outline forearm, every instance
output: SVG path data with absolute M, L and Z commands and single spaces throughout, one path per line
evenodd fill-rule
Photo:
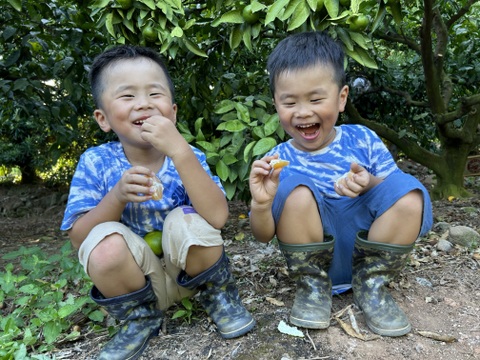
M 212 179 L 199 162 L 193 151 L 189 147 L 188 151 L 186 150 L 176 155 L 172 159 L 185 187 L 193 206 L 198 213 L 215 228 L 220 229 L 225 225 L 228 217 L 228 204 L 224 194 L 218 185 Z
M 72 227 L 68 232 L 68 234 L 74 247 L 78 249 L 91 230 L 98 224 L 110 221 L 119 221 L 126 204 L 120 202 L 112 192 L 111 190 L 100 202 L 97 206 L 86 213 L 76 220 Z
M 252 232 L 255 238 L 259 241 L 265 243 L 269 242 L 275 235 L 275 223 L 272 214 L 271 208 L 271 204 L 267 204 L 259 205 L 252 201 L 251 205 L 250 214 L 250 224 Z

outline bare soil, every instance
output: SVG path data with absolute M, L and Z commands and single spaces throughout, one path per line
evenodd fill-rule
M 248 206 L 235 200 L 230 203 L 230 218 L 223 231 L 226 247 L 243 301 L 257 320 L 257 326 L 252 332 L 238 339 L 226 340 L 221 338 L 208 318 L 195 302 L 194 317 L 189 324 L 181 319 L 171 320 L 172 314 L 182 307 L 173 307 L 166 312 L 161 335 L 152 339 L 141 359 L 186 359 L 292 360 L 321 359 L 421 359 L 425 360 L 480 359 L 480 249 L 467 249 L 457 245 L 448 253 L 438 250 L 436 246 L 445 229 L 440 223 L 469 226 L 480 233 L 480 178 L 467 178 L 467 188 L 476 195 L 468 199 L 457 199 L 434 202 L 435 226 L 427 237 L 420 238 L 408 264 L 395 283 L 391 284 L 391 293 L 410 318 L 412 329 L 410 334 L 397 338 L 377 337 L 367 329 L 362 313 L 352 305 L 352 292 L 334 297 L 331 325 L 327 330 L 302 330 L 304 337 L 297 337 L 280 332 L 277 327 L 282 320 L 288 324 L 289 310 L 293 301 L 295 287 L 288 277 L 286 266 L 276 244 L 261 244 L 252 237 L 247 216 Z M 23 246 L 39 246 L 53 253 L 69 239 L 59 228 L 66 199 L 66 191 L 53 190 L 38 186 L 0 186 L 0 245 L 2 255 Z M 56 359 L 93 359 L 108 338 L 105 332 L 100 334 L 91 332 L 87 325 L 82 325 L 82 336 L 78 341 L 61 345 L 54 353 Z M 431 186 L 432 178 L 428 171 L 411 162 L 403 162 L 403 168 L 417 176 L 427 187 Z

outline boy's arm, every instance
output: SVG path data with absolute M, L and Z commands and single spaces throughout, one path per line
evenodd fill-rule
M 253 162 L 249 180 L 250 190 L 252 197 L 250 212 L 250 223 L 253 234 L 258 241 L 264 242 L 268 242 L 275 236 L 275 225 L 272 213 L 272 203 L 278 188 L 279 176 L 281 169 L 273 170 L 269 162 L 279 156 L 268 156 Z
M 225 224 L 228 218 L 228 204 L 224 194 L 221 189 L 204 169 L 189 145 L 185 142 L 183 149 L 175 152 L 171 157 L 176 169 L 179 174 L 194 208 L 202 217 L 214 227 L 218 229 L 222 228 Z
M 186 190 L 194 208 L 200 215 L 214 227 L 218 229 L 222 228 L 226 223 L 228 216 L 228 204 L 223 192 L 202 166 L 190 146 L 177 129 L 174 122 L 162 116 L 156 115 L 145 120 L 142 126 L 142 137 L 153 145 L 158 150 L 167 156 L 172 160 Z
M 68 233 L 73 246 L 78 249 L 91 230 L 98 224 L 110 221 L 119 221 L 125 207 L 128 202 L 142 202 L 151 198 L 151 193 L 155 190 L 151 187 L 154 174 L 151 170 L 143 167 L 137 166 L 126 171 L 118 182 L 101 200 L 96 206 L 84 214 L 75 221 Z

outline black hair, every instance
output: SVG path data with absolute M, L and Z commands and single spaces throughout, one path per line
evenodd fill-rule
M 103 87 L 102 76 L 106 68 L 119 61 L 131 59 L 146 58 L 151 60 L 160 66 L 166 76 L 173 104 L 175 96 L 173 82 L 165 65 L 158 53 L 147 47 L 128 45 L 120 45 L 107 50 L 97 56 L 94 60 L 89 73 L 89 79 L 94 101 L 97 108 L 101 108 L 101 96 L 104 90 Z
M 345 54 L 341 45 L 325 32 L 312 31 L 293 34 L 280 41 L 274 49 L 268 58 L 267 65 L 267 69 L 269 73 L 270 85 L 270 89 L 273 96 L 275 92 L 275 84 L 279 76 L 286 71 L 302 69 L 317 65 L 322 65 L 331 66 L 334 72 L 333 79 L 341 89 L 346 83 L 346 77 L 344 67 Z

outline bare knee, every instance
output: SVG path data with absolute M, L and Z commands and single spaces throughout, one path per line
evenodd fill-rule
M 400 216 L 409 218 L 410 217 L 421 217 L 423 210 L 423 193 L 419 190 L 415 190 L 408 193 L 397 201 L 394 206 L 395 210 L 399 212 Z
M 92 251 L 90 254 L 88 263 L 89 265 L 89 269 L 94 268 L 96 273 L 107 273 L 113 271 L 124 263 L 126 256 L 129 255 L 129 250 L 124 239 L 120 234 L 115 233 L 105 237 Z
M 302 212 L 302 210 L 311 210 L 313 205 L 317 209 L 317 204 L 315 199 L 311 191 L 308 187 L 304 186 L 298 186 L 292 191 L 288 197 L 285 202 L 284 211 L 288 211 L 293 209 L 297 213 Z

